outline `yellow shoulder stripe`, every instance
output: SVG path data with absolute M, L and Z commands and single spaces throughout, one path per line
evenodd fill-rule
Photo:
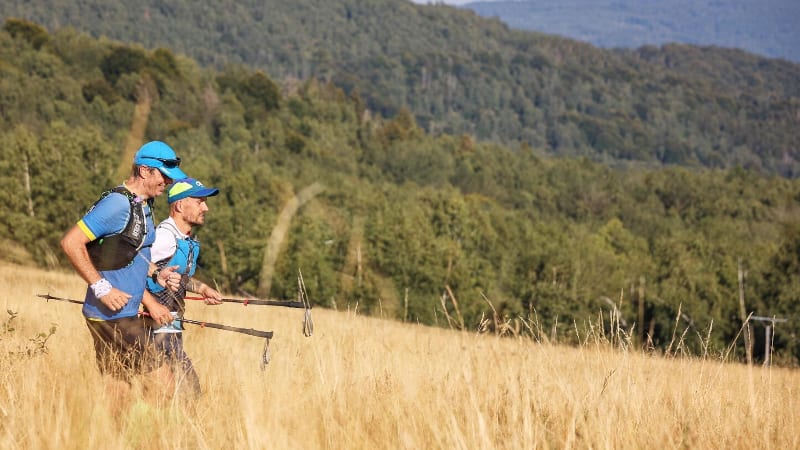
M 77 225 L 89 239 L 91 241 L 95 241 L 96 237 L 92 232 L 86 225 L 83 220 L 80 220 L 77 224 Z

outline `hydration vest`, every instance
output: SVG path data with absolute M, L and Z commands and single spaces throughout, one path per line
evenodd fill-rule
M 147 283 L 148 289 L 161 304 L 165 306 L 171 311 L 183 312 L 185 303 L 184 298 L 187 291 L 186 287 L 190 278 L 194 275 L 200 250 L 200 243 L 196 240 L 189 236 L 182 237 L 180 232 L 169 222 L 163 222 L 157 227 L 169 230 L 173 234 L 176 244 L 176 249 L 172 256 L 156 262 L 157 267 L 161 268 L 171 266 L 179 266 L 174 272 L 182 275 L 178 290 L 174 292 L 168 289 L 162 287 L 148 278 Z
M 87 244 L 87 250 L 91 261 L 98 271 L 118 270 L 127 266 L 133 261 L 144 243 L 147 232 L 147 226 L 143 203 L 131 192 L 123 186 L 118 186 L 102 194 L 89 210 L 93 209 L 102 199 L 113 192 L 125 195 L 130 204 L 130 215 L 125 228 L 119 233 L 112 235 L 99 237 Z M 149 207 L 151 200 L 147 200 Z

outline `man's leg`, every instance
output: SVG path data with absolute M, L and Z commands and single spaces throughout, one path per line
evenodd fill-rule
M 176 343 L 174 347 L 175 352 L 174 354 L 176 364 L 180 370 L 182 382 L 187 389 L 196 396 L 199 396 L 202 392 L 199 379 L 189 355 L 184 351 L 183 342 L 183 332 L 175 337 Z
M 121 337 L 115 322 L 94 320 L 87 319 L 86 322 L 92 336 L 96 359 L 96 363 L 103 379 L 104 390 L 108 399 L 111 412 L 114 417 L 119 417 L 121 413 L 130 402 L 130 372 L 124 368 L 124 358 L 121 353 L 123 349 L 119 344 Z
M 183 341 L 182 337 L 183 333 L 160 333 L 155 335 L 156 346 L 163 355 L 165 355 L 173 372 L 176 389 L 181 390 L 187 389 L 191 394 L 198 395 L 201 393 L 199 379 L 194 369 L 190 359 L 183 349 Z
M 130 396 L 130 385 L 133 378 L 139 378 L 142 383 L 143 393 L 149 403 L 160 403 L 171 398 L 174 388 L 174 379 L 163 355 L 155 348 L 150 326 L 138 316 L 110 321 L 98 321 L 86 320 L 94 339 L 95 349 L 100 370 L 109 380 L 105 383 L 112 402 L 118 403 L 118 409 L 125 405 Z
M 142 375 L 142 380 L 144 389 L 144 393 L 148 402 L 155 405 L 160 405 L 170 400 L 175 390 L 175 385 L 174 376 L 169 364 L 162 360 L 162 364 L 153 370 L 147 372 Z
M 124 410 L 125 411 L 130 404 L 131 400 L 130 391 L 131 393 L 131 385 L 126 381 L 118 379 L 110 375 L 103 375 L 103 382 L 106 395 L 109 400 L 109 406 L 112 414 L 115 418 L 119 418 Z
M 169 363 L 170 361 L 168 350 L 165 346 L 164 334 L 154 334 L 153 329 L 157 327 L 151 319 L 143 319 L 144 326 L 143 345 L 141 352 L 142 381 L 145 394 L 149 402 L 161 403 L 170 400 L 175 390 L 175 377 Z

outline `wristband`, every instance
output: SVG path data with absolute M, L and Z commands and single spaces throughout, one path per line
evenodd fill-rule
M 112 290 L 112 286 L 110 282 L 105 278 L 101 278 L 101 279 L 94 283 L 90 285 L 90 286 L 93 291 L 95 297 L 99 299 L 104 296 L 108 294 Z
M 156 268 L 152 274 L 151 275 L 151 279 L 155 284 L 159 284 L 158 281 L 158 276 L 162 268 Z

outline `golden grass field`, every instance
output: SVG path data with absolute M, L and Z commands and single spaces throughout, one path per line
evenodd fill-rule
M 598 339 L 577 348 L 538 343 L 528 338 L 506 338 L 413 325 L 357 315 L 353 311 L 313 310 L 315 334 L 307 339 L 301 332 L 302 310 L 228 304 L 209 307 L 192 301 L 186 317 L 276 332 L 270 346 L 272 359 L 264 372 L 258 367 L 264 340 L 230 332 L 187 325 L 186 346 L 195 363 L 206 393 L 190 405 L 179 397 L 164 406 L 152 406 L 139 399 L 125 408 L 119 417 L 112 417 L 95 363 L 89 334 L 77 305 L 43 300 L 34 295 L 45 293 L 82 300 L 85 285 L 72 273 L 49 272 L 0 263 L 0 325 L 8 324 L 8 309 L 16 313 L 13 332 L 0 327 L 0 449 L 164 449 L 168 448 L 231 449 L 507 449 L 563 448 L 624 449 L 653 448 L 740 449 L 800 449 L 800 371 L 725 363 L 719 358 L 673 359 L 616 349 Z M 46 343 L 47 354 L 29 356 L 20 353 L 37 348 L 36 334 L 48 331 L 54 323 L 58 329 Z

